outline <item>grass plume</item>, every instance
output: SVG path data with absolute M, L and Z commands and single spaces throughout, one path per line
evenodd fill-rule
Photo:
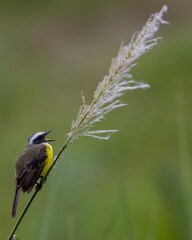
M 122 43 L 119 50 L 117 56 L 113 59 L 108 73 L 98 85 L 97 89 L 95 90 L 91 104 L 86 104 L 85 98 L 82 94 L 82 105 L 79 110 L 76 120 L 73 121 L 71 127 L 71 132 L 67 135 L 73 139 L 77 139 L 81 136 L 85 136 L 90 137 L 101 139 L 107 139 L 110 137 L 110 133 L 116 132 L 118 130 L 92 130 L 95 123 L 103 119 L 106 114 L 115 109 L 121 107 L 125 106 L 125 105 L 120 98 L 128 91 L 141 88 L 142 89 L 148 88 L 150 86 L 147 84 L 142 82 L 138 82 L 134 80 L 130 72 L 132 68 L 136 65 L 136 62 L 140 56 L 154 47 L 157 43 L 160 37 L 154 38 L 154 34 L 158 31 L 160 24 L 164 24 L 168 22 L 163 20 L 163 15 L 167 10 L 167 6 L 163 6 L 160 12 L 153 14 L 148 20 L 141 31 L 134 34 L 129 44 Z

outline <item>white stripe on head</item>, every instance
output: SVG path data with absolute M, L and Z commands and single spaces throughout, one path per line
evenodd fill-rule
M 37 132 L 33 134 L 29 137 L 28 142 L 28 144 L 33 144 L 34 140 L 41 135 L 45 133 L 46 132 Z

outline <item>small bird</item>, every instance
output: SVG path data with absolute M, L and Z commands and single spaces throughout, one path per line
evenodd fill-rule
M 29 137 L 28 142 L 26 146 L 16 159 L 15 168 L 15 180 L 16 188 L 15 193 L 12 210 L 12 217 L 13 219 L 16 215 L 17 204 L 18 202 L 19 196 L 21 191 L 29 193 L 37 182 L 40 177 L 44 177 L 48 171 L 53 162 L 53 151 L 52 146 L 48 143 L 56 140 L 50 140 L 45 138 L 52 130 L 49 131 L 45 132 L 37 132 L 33 134 Z

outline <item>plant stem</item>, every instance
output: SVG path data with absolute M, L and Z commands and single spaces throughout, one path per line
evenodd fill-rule
M 33 201 L 37 194 L 41 189 L 43 185 L 46 181 L 48 176 L 58 160 L 60 159 L 60 157 L 65 151 L 68 146 L 72 141 L 73 137 L 71 136 L 72 137 L 68 137 L 68 138 L 62 147 L 57 155 L 55 156 L 54 161 L 46 174 L 40 181 L 37 185 L 35 189 L 35 191 L 29 200 L 27 204 L 23 210 L 21 214 L 13 228 L 7 240 L 14 240 L 14 237 L 15 233 L 23 219 L 25 215 Z
M 17 221 L 10 234 L 7 240 L 13 240 L 14 235 L 17 229 L 21 222 L 27 211 L 34 199 L 36 195 L 40 189 L 41 188 L 36 188 L 35 192 L 33 194 L 29 200 L 29 201 L 25 207 Z
M 72 136 L 68 137 L 68 138 L 62 147 L 59 152 L 55 157 L 53 162 L 51 166 L 46 174 L 41 180 L 40 184 L 44 184 L 46 181 L 48 176 L 55 165 L 61 156 L 65 151 L 68 146 L 72 141 L 73 140 L 73 136 Z

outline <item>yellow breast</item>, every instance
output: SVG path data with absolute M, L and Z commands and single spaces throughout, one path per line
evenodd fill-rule
M 41 173 L 42 178 L 44 176 L 45 176 L 53 162 L 53 149 L 51 145 L 47 143 L 44 143 L 44 144 L 46 147 L 46 151 L 47 159 L 45 161 L 45 165 Z

